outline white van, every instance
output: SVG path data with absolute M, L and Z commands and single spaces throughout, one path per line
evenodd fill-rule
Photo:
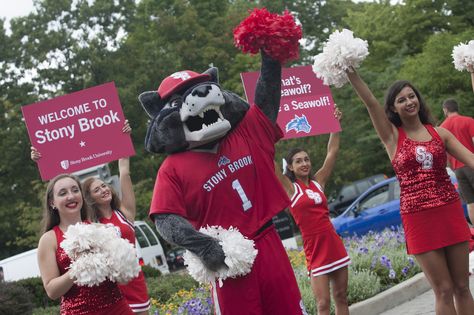
M 40 274 L 37 259 L 37 250 L 36 248 L 13 256 L 0 261 L 0 281 L 14 281 L 27 278 L 36 277 L 40 276 Z
M 169 273 L 169 270 L 163 249 L 154 231 L 143 221 L 135 221 L 134 225 L 135 227 L 136 239 L 135 239 L 137 255 L 140 265 L 148 265 L 157 269 L 163 274 Z M 35 277 L 39 277 L 40 275 L 37 259 L 37 249 L 35 248 L 0 261 L 0 281 L 15 281 L 27 278 Z
M 152 229 L 148 226 L 146 222 L 142 221 L 134 221 L 136 239 L 135 240 L 135 245 L 140 265 L 148 265 L 157 269 L 163 274 L 169 273 L 169 267 L 168 267 L 165 254 L 157 236 Z

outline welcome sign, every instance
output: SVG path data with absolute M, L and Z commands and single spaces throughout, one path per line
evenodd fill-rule
M 23 106 L 22 110 L 31 143 L 43 155 L 38 164 L 42 180 L 48 180 L 61 173 L 70 173 L 136 154 L 129 134 L 122 133 L 122 129 L 125 120 L 114 82 L 104 84 L 45 101 Z
M 286 68 L 282 69 L 281 92 L 281 99 L 277 123 L 281 126 L 285 134 L 284 138 L 286 139 L 303 137 L 340 131 L 341 129 L 340 124 L 334 116 L 334 103 L 329 86 L 324 85 L 322 80 L 318 79 L 312 70 L 312 66 L 298 66 L 300 67 Z M 245 93 L 247 99 L 250 104 L 254 104 L 254 98 L 256 85 L 260 72 L 249 72 L 241 74 Z

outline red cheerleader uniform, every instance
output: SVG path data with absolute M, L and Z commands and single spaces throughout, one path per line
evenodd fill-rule
M 120 291 L 116 283 L 107 280 L 95 286 L 79 286 L 75 284 L 61 297 L 60 310 L 60 314 L 65 315 L 78 315 L 82 314 L 95 315 L 107 315 L 111 314 L 124 315 L 132 315 L 133 313 L 127 304 Z M 70 259 L 65 252 L 59 245 L 64 239 L 64 235 L 58 226 L 54 226 L 53 229 L 55 233 L 57 241 L 56 259 L 61 275 L 66 273 L 71 263 Z
M 307 267 L 310 274 L 314 277 L 326 274 L 346 266 L 350 264 L 350 260 L 341 238 L 337 235 L 329 217 L 329 212 L 327 204 L 327 199 L 322 190 L 322 187 L 315 181 L 311 181 L 307 187 L 302 181 L 298 180 L 293 184 L 295 191 L 291 199 L 290 210 L 301 232 L 303 241 Z
M 134 312 L 142 312 L 150 309 L 150 299 L 147 292 L 146 282 L 142 270 L 140 270 L 139 275 L 124 285 L 119 285 L 119 288 L 129 305 Z M 109 219 L 105 218 L 99 218 L 100 223 L 114 225 L 118 230 L 120 236 L 124 239 L 128 240 L 131 244 L 135 246 L 135 232 L 133 224 L 119 211 L 114 210 L 111 217 Z
M 459 196 L 451 182 L 446 170 L 446 164 L 447 158 L 444 144 L 437 132 L 430 124 L 425 126 L 433 139 L 423 142 L 409 139 L 402 128 L 398 128 L 399 135 L 396 154 L 391 162 L 400 184 L 400 211 L 405 234 L 408 254 L 419 254 L 469 240 L 470 236 L 468 225 L 465 219 Z

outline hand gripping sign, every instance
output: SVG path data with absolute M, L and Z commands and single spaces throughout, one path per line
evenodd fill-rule
M 70 173 L 105 163 L 135 154 L 130 135 L 122 132 L 122 128 L 124 124 L 124 117 L 114 82 L 104 84 L 48 100 L 21 107 L 31 143 L 43 156 L 38 162 L 41 178 L 47 180 L 61 173 Z
M 329 87 L 323 84 L 323 81 L 317 78 L 313 71 L 311 66 L 298 66 L 300 67 L 286 68 L 282 69 L 281 94 L 280 110 L 279 111 L 277 122 L 284 132 L 284 139 L 296 138 L 341 131 L 340 124 L 334 116 L 334 103 L 331 92 Z M 259 72 L 248 72 L 240 74 L 242 79 L 246 96 L 249 103 L 253 105 L 256 83 L 259 76 Z

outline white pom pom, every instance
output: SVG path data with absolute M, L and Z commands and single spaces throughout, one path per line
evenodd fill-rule
M 87 286 L 94 286 L 99 284 L 106 280 L 108 273 L 108 269 L 106 255 L 99 253 L 89 253 L 83 255 L 76 260 L 73 261 L 70 266 L 70 277 L 75 280 L 76 285 Z
M 223 280 L 229 278 L 233 278 L 246 275 L 250 272 L 256 256 L 258 252 L 254 247 L 254 241 L 246 238 L 235 228 L 231 227 L 227 230 L 219 226 L 211 226 L 213 227 L 201 228 L 200 232 L 209 235 L 218 240 L 225 254 L 225 263 L 228 268 L 221 269 L 216 272 L 207 269 L 199 258 L 187 250 L 183 256 L 189 273 L 196 281 L 202 283 L 209 283 L 217 279 L 222 287 Z
M 344 28 L 342 31 L 336 31 L 330 35 L 328 40 L 324 45 L 323 52 L 314 57 L 313 70 L 317 76 L 319 78 L 323 79 L 323 83 L 327 85 L 333 85 L 336 87 L 342 87 L 348 80 L 346 74 L 346 70 L 352 68 L 358 68 L 360 64 L 369 54 L 367 41 L 353 37 L 353 32 Z
M 108 264 L 110 265 L 109 276 L 108 276 L 111 281 L 122 283 L 126 283 L 138 276 L 140 269 L 137 258 L 136 253 L 134 246 L 124 239 L 118 238 L 109 244 L 108 259 Z
M 122 239 L 117 233 L 116 228 L 112 225 L 78 223 L 69 227 L 64 235 L 64 239 L 60 245 L 71 259 L 70 272 L 71 277 L 75 279 L 75 284 L 91 286 L 99 284 L 107 279 L 116 282 L 125 283 L 137 276 L 139 272 L 140 268 L 133 245 L 126 240 Z
M 452 52 L 453 62 L 456 70 L 462 71 L 465 70 L 472 71 L 474 64 L 474 40 L 470 40 L 468 44 L 464 44 L 462 43 L 454 47 Z

